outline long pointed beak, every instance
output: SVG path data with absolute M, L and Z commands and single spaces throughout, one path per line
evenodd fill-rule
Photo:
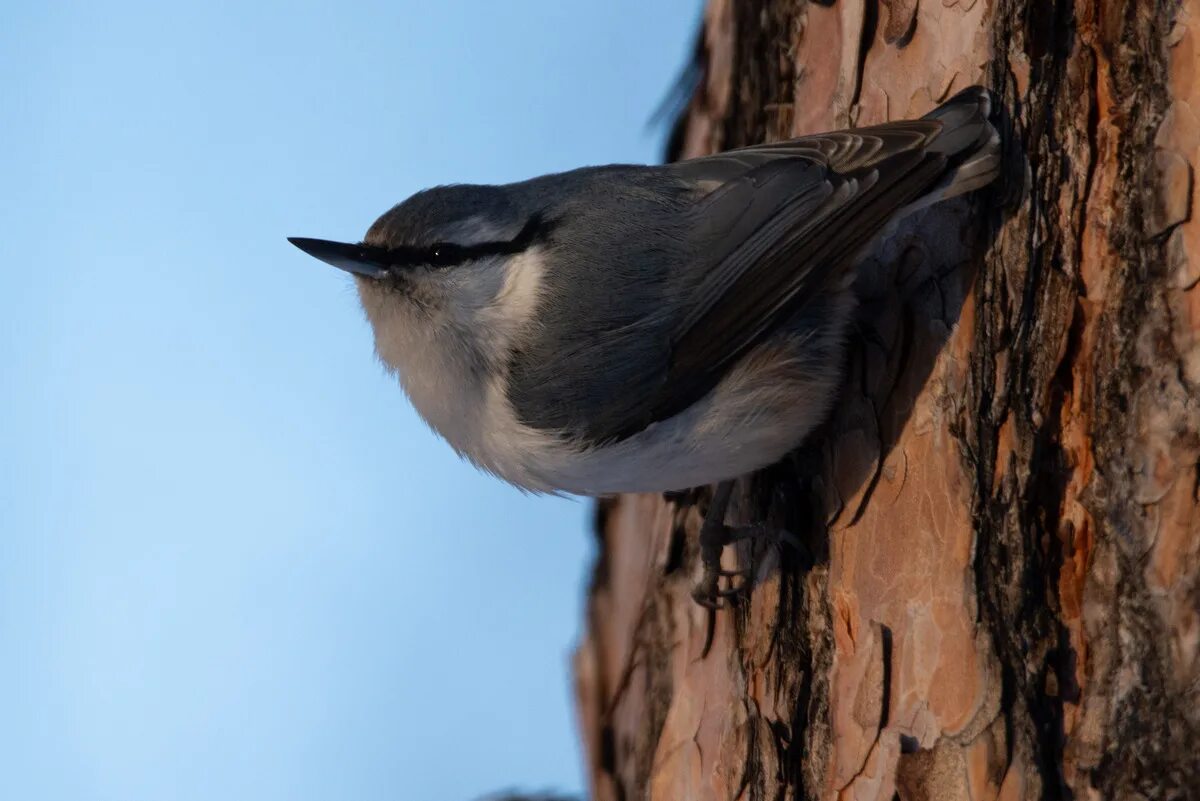
M 374 278 L 382 277 L 390 270 L 386 258 L 386 251 L 371 246 L 300 237 L 289 237 L 288 241 L 309 255 L 335 267 L 357 275 Z

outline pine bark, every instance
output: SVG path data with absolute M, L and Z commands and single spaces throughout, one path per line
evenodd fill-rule
M 680 510 L 656 496 L 625 496 L 597 505 L 599 553 L 588 598 L 586 630 L 575 658 L 578 707 L 594 801 L 776 799 L 1197 799 L 1200 792 L 1200 224 L 1193 220 L 1193 165 L 1200 155 L 1200 0 L 710 0 L 698 49 L 697 86 L 672 138 L 675 158 L 806 133 L 920 115 L 965 85 L 983 82 L 1005 104 L 1005 184 L 914 217 L 864 259 L 861 316 L 837 413 L 809 442 L 782 463 L 739 482 L 733 522 L 767 520 L 799 537 L 803 549 L 748 543 L 727 550 L 728 566 L 754 566 L 750 596 L 713 620 L 688 597 L 697 575 L 698 508 Z

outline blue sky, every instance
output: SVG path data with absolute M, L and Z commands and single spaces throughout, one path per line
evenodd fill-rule
M 468 799 L 505 786 L 578 790 L 582 783 L 568 672 L 590 552 L 587 501 L 528 497 L 474 471 L 425 429 L 377 362 L 348 278 L 288 246 L 288 234 L 355 240 L 379 213 L 423 186 L 454 181 L 501 182 L 591 163 L 656 160 L 663 134 L 645 126 L 687 56 L 700 0 L 390 2 L 7 3 L 0 40 L 0 463 L 0 798 L 74 801 L 154 799 Z

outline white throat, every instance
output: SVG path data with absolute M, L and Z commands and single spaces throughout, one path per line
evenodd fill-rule
M 505 376 L 509 354 L 533 324 L 541 289 L 544 264 L 542 249 L 535 247 L 516 255 L 492 258 L 414 276 L 410 295 L 358 281 L 360 298 L 374 330 L 376 351 L 382 362 L 396 374 L 419 415 L 459 452 L 489 470 L 497 470 L 487 457 L 482 441 L 488 430 L 484 420 L 495 401 L 495 387 Z

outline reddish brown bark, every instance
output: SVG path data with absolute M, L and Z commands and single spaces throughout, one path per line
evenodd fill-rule
M 600 554 L 589 598 L 587 631 L 575 657 L 580 714 L 594 799 L 845 799 L 1199 798 L 1200 781 L 1200 224 L 1193 220 L 1193 165 L 1200 156 L 1200 1 L 1100 0 L 710 0 L 703 38 L 703 79 L 681 123 L 677 155 L 686 156 L 808 132 L 922 114 L 957 89 L 980 81 L 998 90 L 1010 113 L 1008 186 L 915 219 L 867 257 L 864 314 L 839 412 L 811 441 L 786 462 L 742 481 L 736 516 L 771 521 L 801 535 L 811 554 L 742 545 L 728 559 L 757 569 L 751 597 L 716 619 L 711 652 L 702 658 L 708 617 L 687 595 L 696 574 L 697 511 L 679 513 L 656 496 L 623 497 L 599 506 Z

